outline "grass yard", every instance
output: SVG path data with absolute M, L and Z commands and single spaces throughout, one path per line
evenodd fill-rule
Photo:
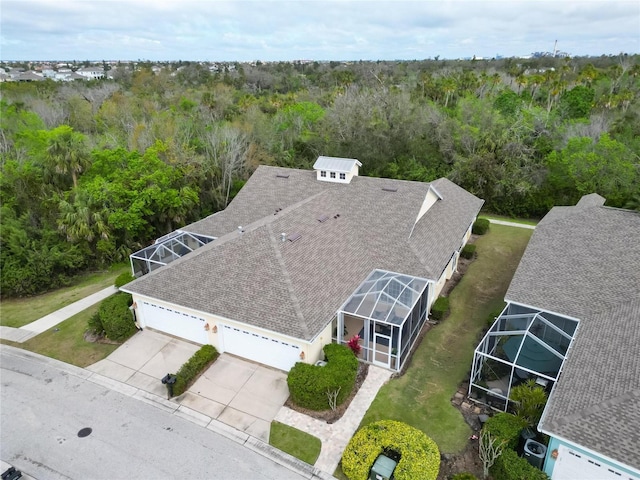
M 320 453 L 321 447 L 321 442 L 318 438 L 294 428 L 276 421 L 272 421 L 271 426 L 269 444 L 311 465 L 314 465 Z
M 360 426 L 382 419 L 391 419 L 405 422 L 423 431 L 437 443 L 442 453 L 456 453 L 466 446 L 471 431 L 458 410 L 451 405 L 450 400 L 461 382 L 468 375 L 475 347 L 491 313 L 502 306 L 504 296 L 533 230 L 497 225 L 493 224 L 487 234 L 476 241 L 478 256 L 450 296 L 451 310 L 449 317 L 429 331 L 414 354 L 410 367 L 402 377 L 392 380 L 381 389 L 362 421 Z
M 87 323 L 89 319 L 99 308 L 99 303 L 60 323 L 55 327 L 38 335 L 23 343 L 16 343 L 4 340 L 0 342 L 34 352 L 81 367 L 85 367 L 103 359 L 115 350 L 119 345 L 92 343 L 84 340 L 84 334 L 87 329 Z
M 18 328 L 39 319 L 44 316 L 68 305 L 80 299 L 97 292 L 113 284 L 116 277 L 130 269 L 129 264 L 121 264 L 110 267 L 108 271 L 95 272 L 84 275 L 77 280 L 73 285 L 68 286 L 33 297 L 21 298 L 13 298 L 0 301 L 0 325 Z

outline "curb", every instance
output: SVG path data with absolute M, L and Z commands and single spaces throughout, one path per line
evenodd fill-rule
M 97 373 L 38 354 L 0 343 L 0 349 L 6 354 L 31 360 L 44 365 L 50 365 L 66 374 L 78 377 L 129 397 L 136 399 L 177 416 L 231 440 L 310 480 L 316 479 L 327 480 L 334 479 L 335 477 L 267 444 L 261 440 L 192 409 L 119 381 L 109 378 Z

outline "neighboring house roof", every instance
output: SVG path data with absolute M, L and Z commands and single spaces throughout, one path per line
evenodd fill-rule
M 602 206 L 603 197 L 586 196 L 574 207 L 555 207 L 536 228 L 506 295 L 506 300 L 547 310 L 579 319 L 580 323 L 559 380 L 555 386 L 539 427 L 544 431 L 588 448 L 635 468 L 640 468 L 640 386 L 640 251 L 637 247 L 637 240 L 640 236 L 640 213 Z
M 353 167 L 356 165 L 361 167 L 362 165 L 358 160 L 354 159 L 320 156 L 314 164 L 313 169 L 316 170 L 324 170 L 348 173 L 352 171 Z
M 349 185 L 318 181 L 315 172 L 274 167 L 260 166 L 225 210 L 181 229 L 219 238 L 200 249 L 127 285 L 128 291 L 214 314 L 300 339 L 311 340 L 326 326 L 340 306 L 373 269 L 377 268 L 437 280 L 484 202 L 444 178 L 433 182 L 442 196 L 415 225 L 416 220 L 430 184 L 368 177 L 355 177 Z M 281 241 L 283 231 L 290 239 L 293 232 L 302 235 L 297 241 Z M 396 192 L 382 191 L 390 183 L 397 187 Z M 237 226 L 242 226 L 245 233 L 238 233 Z
M 43 81 L 45 80 L 43 76 L 32 71 L 28 71 L 20 74 L 19 78 L 18 76 L 18 81 Z

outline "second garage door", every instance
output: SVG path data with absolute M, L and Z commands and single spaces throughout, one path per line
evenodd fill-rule
M 611 467 L 603 462 L 583 453 L 573 450 L 561 445 L 558 450 L 558 458 L 554 467 L 553 476 L 553 480 L 640 480 L 638 477 L 629 475 Z
M 201 344 L 208 343 L 207 333 L 205 329 L 205 319 L 172 309 L 145 302 L 138 302 L 138 313 L 141 317 L 144 326 Z
M 295 345 L 228 325 L 222 325 L 222 340 L 221 345 L 224 351 L 230 353 L 267 365 L 283 370 L 289 371 L 297 361 L 300 361 L 300 348 Z

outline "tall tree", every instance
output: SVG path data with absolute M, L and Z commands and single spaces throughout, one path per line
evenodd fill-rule
M 78 174 L 82 173 L 90 164 L 90 157 L 85 135 L 76 132 L 70 127 L 65 124 L 50 131 L 48 135 L 46 153 L 46 161 L 49 167 L 59 174 L 71 177 L 74 188 L 77 188 L 78 182 Z

